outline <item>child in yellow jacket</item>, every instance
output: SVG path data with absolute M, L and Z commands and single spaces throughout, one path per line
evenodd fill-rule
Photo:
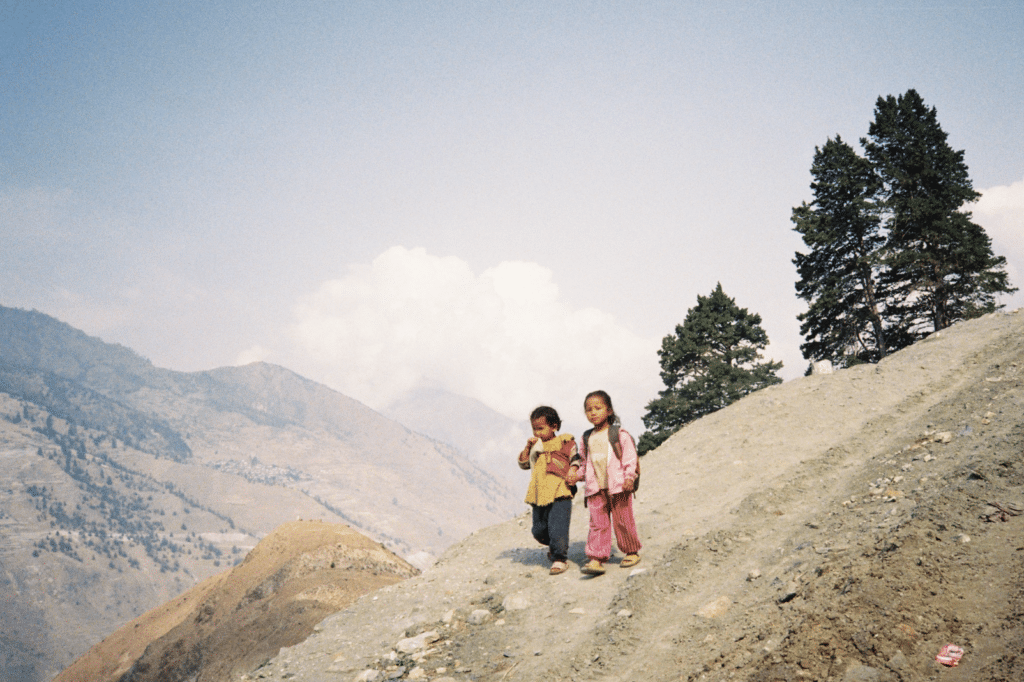
M 562 573 L 567 569 L 568 536 L 571 517 L 572 499 L 576 491 L 575 486 L 567 483 L 566 478 L 575 479 L 580 461 L 573 436 L 569 434 L 556 434 L 561 425 L 557 411 L 547 406 L 539 406 L 531 413 L 530 418 L 533 434 L 518 458 L 519 466 L 526 470 L 532 469 L 530 482 L 525 501 L 532 506 L 532 534 L 538 542 L 549 547 L 548 555 L 552 562 L 549 574 L 556 575 Z

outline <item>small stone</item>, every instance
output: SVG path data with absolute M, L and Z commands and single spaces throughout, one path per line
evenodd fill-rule
M 622 609 L 617 613 L 617 617 L 628 618 L 632 617 L 633 613 L 630 609 Z
M 869 666 L 855 664 L 848 668 L 842 679 L 842 682 L 881 682 L 882 678 L 882 674 L 880 670 Z
M 579 607 L 573 609 L 568 612 L 572 614 L 583 615 L 586 613 L 584 609 Z
M 483 609 L 476 609 L 470 613 L 467 619 L 467 623 L 474 625 L 481 625 L 491 618 L 491 614 L 490 611 Z
M 724 614 L 732 605 L 732 599 L 723 595 L 717 599 L 704 605 L 697 611 L 697 615 L 709 619 L 718 617 Z
M 383 678 L 379 670 L 367 669 L 358 674 L 353 678 L 353 682 L 377 682 Z
M 508 595 L 501 604 L 506 611 L 514 611 L 525 610 L 530 607 L 530 602 L 527 596 L 523 594 Z
M 826 360 L 821 360 L 812 362 L 812 375 L 832 374 L 834 370 L 833 366 L 830 360 L 824 359 Z
M 749 581 L 753 581 L 761 577 L 762 574 L 760 570 L 756 569 L 752 569 L 748 574 L 746 580 Z
M 891 670 L 898 673 L 902 676 L 908 669 L 910 663 L 902 651 L 897 651 L 895 655 L 891 657 L 886 666 Z
M 411 654 L 425 648 L 427 644 L 435 641 L 440 638 L 436 631 L 430 631 L 419 634 L 415 637 L 403 639 L 396 644 L 395 649 L 404 654 Z

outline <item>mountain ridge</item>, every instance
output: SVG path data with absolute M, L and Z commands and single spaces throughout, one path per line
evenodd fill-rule
M 423 567 L 454 541 L 482 525 L 511 516 L 520 506 L 517 496 L 450 446 L 413 432 L 352 399 L 280 367 L 263 363 L 191 373 L 160 369 L 131 350 L 103 342 L 43 314 L 0 306 L 0 441 L 0 525 L 0 586 L 13 597 L 0 603 L 0 666 L 21 682 L 48 679 L 118 625 L 232 564 L 276 527 L 297 517 L 351 525 Z M 79 588 L 88 584 L 103 586 L 94 593 Z

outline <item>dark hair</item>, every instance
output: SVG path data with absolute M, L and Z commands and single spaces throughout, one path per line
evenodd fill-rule
M 586 395 L 584 402 L 584 408 L 588 400 L 593 397 L 598 397 L 602 399 L 611 414 L 610 415 L 608 421 L 610 423 L 615 423 L 618 421 L 618 417 L 614 409 L 610 396 L 603 390 L 595 390 Z
M 549 426 L 553 427 L 556 430 L 560 429 L 561 425 L 561 421 L 557 412 L 554 408 L 547 406 L 539 406 L 532 411 L 530 415 L 531 422 L 536 419 L 540 418 L 544 418 Z

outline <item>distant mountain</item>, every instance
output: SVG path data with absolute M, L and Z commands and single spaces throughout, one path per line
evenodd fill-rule
M 0 680 L 47 680 L 114 628 L 240 560 L 267 532 L 296 517 L 350 524 L 422 568 L 446 547 L 479 527 L 507 518 L 521 509 L 519 497 L 451 446 L 413 432 L 356 401 L 277 366 L 262 363 L 188 374 L 159 368 L 127 348 L 105 343 L 44 314 L 0 307 L 0 578 Z
M 408 392 L 383 409 L 382 413 L 412 430 L 453 446 L 476 464 L 519 494 L 526 486 L 527 479 L 516 463 L 516 456 L 530 435 L 529 426 L 526 419 L 515 421 L 493 410 L 477 400 L 437 388 L 420 388 Z

